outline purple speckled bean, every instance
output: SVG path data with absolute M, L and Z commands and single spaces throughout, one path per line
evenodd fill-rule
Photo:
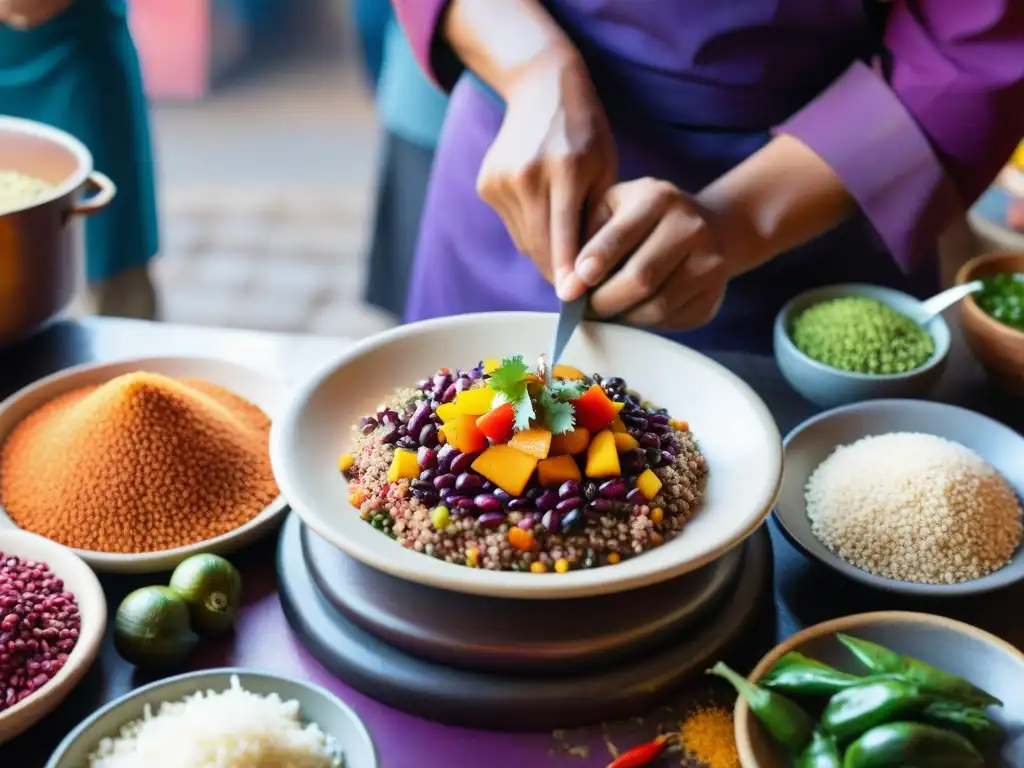
M 419 443 L 432 449 L 437 447 L 439 441 L 438 434 L 438 428 L 435 424 L 428 422 L 422 428 L 417 435 Z
M 407 435 L 398 438 L 396 445 L 401 448 L 410 451 L 417 450 L 419 446 L 418 442 L 413 438 Z
M 579 496 L 562 499 L 556 506 L 555 510 L 564 516 L 570 512 L 577 509 L 582 505 L 583 501 Z
M 552 509 L 545 512 L 542 518 L 542 525 L 548 530 L 553 533 L 558 533 L 561 529 L 561 514 Z
M 434 487 L 439 490 L 453 488 L 456 482 L 457 476 L 451 473 L 447 473 L 436 476 L 433 480 Z
M 661 452 L 662 462 L 665 465 L 670 465 L 674 464 L 676 457 L 674 453 L 668 450 L 664 450 Z
M 491 491 L 495 497 L 499 499 L 503 505 L 508 505 L 514 498 L 507 492 L 502 489 L 491 487 Z M 484 486 L 490 485 L 494 485 L 489 483 Z
M 470 388 L 472 383 L 470 379 L 466 375 L 462 375 L 455 381 L 454 385 L 457 393 L 464 391 Z
M 450 497 L 448 501 L 450 505 L 454 504 L 458 509 L 467 511 L 475 509 L 474 499 L 462 496 L 463 497 Z
M 478 455 L 477 453 L 460 454 L 452 459 L 450 466 L 450 471 L 455 474 L 458 475 L 468 471 Z
M 626 497 L 626 501 L 629 503 L 638 505 L 647 504 L 649 501 L 643 492 L 639 488 L 635 488 L 630 490 Z
M 489 511 L 479 516 L 478 521 L 481 526 L 491 529 L 495 529 L 501 526 L 506 521 L 506 517 L 505 513 L 498 511 Z
M 622 421 L 626 426 L 641 432 L 646 430 L 648 423 L 647 419 L 641 416 L 626 415 L 621 417 Z
M 553 490 L 549 490 L 544 492 L 536 499 L 535 504 L 540 510 L 549 510 L 555 507 L 559 500 L 557 492 Z
M 461 493 L 470 494 L 474 494 L 482 490 L 484 480 L 482 476 L 465 472 L 458 475 L 455 485 L 456 490 Z
M 567 531 L 572 528 L 583 519 L 583 515 L 580 509 L 576 508 L 564 513 L 561 522 L 562 529 Z
M 516 497 L 508 500 L 507 505 L 509 510 L 514 511 L 521 511 L 531 506 L 532 502 L 528 499 L 521 497 Z
M 502 508 L 501 502 L 494 496 L 490 494 L 480 494 L 474 497 L 474 504 L 477 509 L 483 512 L 499 512 Z
M 590 502 L 588 506 L 590 509 L 599 514 L 610 514 L 614 512 L 616 507 L 615 502 L 609 499 L 601 498 L 597 498 Z
M 437 466 L 437 454 L 431 447 L 423 446 L 418 450 L 417 457 L 417 462 L 421 469 L 435 469 Z
M 616 478 L 603 482 L 599 487 L 599 494 L 606 499 L 620 499 L 624 497 L 628 490 L 624 479 L 620 478 Z
M 529 531 L 536 525 L 536 518 L 532 515 L 527 515 L 522 518 L 516 525 L 521 529 Z
M 643 450 L 636 448 L 621 455 L 620 460 L 622 471 L 628 473 L 639 471 L 644 465 L 646 459 Z
M 656 414 L 651 415 L 648 420 L 651 425 L 668 425 L 670 420 L 669 417 L 663 414 Z
M 437 474 L 436 469 L 424 469 L 420 474 L 419 479 L 422 481 L 430 482 L 433 488 L 433 481 Z
M 446 404 L 454 400 L 458 392 L 457 388 L 455 383 L 452 383 L 445 389 L 442 395 L 441 400 L 442 403 Z
M 648 432 L 641 435 L 638 440 L 641 446 L 645 448 L 661 449 L 661 440 L 655 433 Z
M 574 480 L 567 480 L 558 488 L 558 494 L 560 499 L 565 499 L 579 496 L 581 491 L 580 487 L 580 483 Z
M 458 455 L 458 451 L 448 444 L 446 444 L 437 449 L 438 469 L 442 472 L 448 472 L 450 469 L 451 461 Z
M 399 432 L 397 426 L 391 424 L 384 429 L 379 436 L 380 441 L 385 444 L 395 444 L 399 439 Z

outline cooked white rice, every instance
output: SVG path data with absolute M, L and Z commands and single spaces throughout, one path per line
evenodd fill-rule
M 46 181 L 20 172 L 0 170 L 0 215 L 29 206 L 52 191 L 53 187 Z
M 864 438 L 850 445 L 839 447 L 812 473 L 806 488 L 806 508 L 815 536 L 833 552 L 855 566 L 881 577 L 924 584 L 950 584 L 976 579 L 1004 566 L 1018 548 L 1022 536 L 1021 505 L 1014 491 L 994 467 L 968 448 L 932 435 L 913 433 L 894 433 Z
M 302 726 L 298 701 L 284 701 L 276 694 L 264 696 L 244 690 L 234 675 L 228 690 L 197 692 L 180 701 L 162 703 L 154 716 L 148 704 L 143 718 L 125 725 L 116 738 L 104 738 L 89 759 L 89 768 L 253 768 L 338 768 L 341 764 L 337 745 L 313 723 Z

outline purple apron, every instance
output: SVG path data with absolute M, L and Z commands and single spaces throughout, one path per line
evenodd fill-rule
M 650 176 L 668 179 L 683 189 L 694 193 L 762 147 L 770 138 L 770 130 L 810 101 L 855 60 L 872 56 L 878 36 L 860 0 L 746 0 L 740 4 L 709 0 L 559 0 L 545 4 L 583 53 L 616 135 L 622 180 Z M 465 75 L 454 90 L 436 157 L 421 227 L 406 319 L 413 320 L 471 312 L 506 310 L 556 311 L 555 293 L 527 258 L 517 253 L 498 216 L 475 195 L 475 180 L 483 157 L 501 125 L 502 105 L 479 81 Z M 903 275 L 866 219 L 859 216 L 838 229 L 731 282 L 720 315 L 705 328 L 671 337 L 696 348 L 770 352 L 772 318 L 787 300 L 803 290 L 832 283 L 854 281 L 886 285 L 924 296 L 939 286 L 936 259 L 925 259 L 915 274 Z

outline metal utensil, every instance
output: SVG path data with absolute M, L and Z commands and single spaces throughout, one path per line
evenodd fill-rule
M 552 369 L 558 362 L 577 328 L 582 321 L 588 306 L 588 293 L 577 299 L 567 302 L 560 302 L 559 314 L 555 337 L 547 363 L 547 379 L 550 380 Z

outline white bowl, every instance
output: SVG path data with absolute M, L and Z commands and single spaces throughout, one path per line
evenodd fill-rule
M 18 704 L 0 713 L 0 743 L 10 740 L 46 716 L 65 698 L 91 667 L 100 649 L 107 622 L 107 606 L 103 590 L 97 578 L 87 565 L 69 549 L 37 535 L 18 530 L 0 529 L 0 553 L 45 563 L 56 577 L 64 582 L 65 590 L 74 594 L 79 610 L 81 622 L 78 639 L 64 666 L 47 684 Z
M 260 407 L 272 419 L 283 401 L 284 386 L 268 374 L 230 362 L 207 358 L 185 356 L 141 358 L 109 363 L 79 365 L 63 370 L 35 382 L 0 403 L 0 445 L 21 420 L 48 401 L 70 390 L 104 383 L 122 375 L 142 371 L 180 378 L 200 379 L 224 387 Z M 98 572 L 149 573 L 170 570 L 189 556 L 200 553 L 228 554 L 269 532 L 286 509 L 286 503 L 281 495 L 256 516 L 234 531 L 194 544 L 167 550 L 138 554 L 110 553 L 79 549 L 72 550 Z M 0 529 L 17 527 L 0 504 Z
M 221 691 L 229 688 L 231 676 L 237 676 L 243 689 L 261 695 L 278 694 L 284 701 L 295 700 L 300 704 L 299 717 L 305 723 L 315 723 L 324 734 L 335 739 L 341 748 L 344 768 L 377 768 L 378 762 L 375 746 L 364 724 L 354 711 L 328 690 L 302 680 L 280 676 L 256 670 L 225 668 L 192 672 L 158 681 L 134 690 L 102 708 L 78 725 L 59 745 L 47 763 L 45 768 L 81 768 L 88 764 L 88 757 L 97 747 L 101 739 L 115 736 L 124 725 L 143 717 L 147 704 L 156 713 L 161 703 L 178 701 L 196 692 L 210 690 Z
M 329 542 L 365 563 L 399 578 L 466 593 L 516 598 L 555 599 L 603 594 L 650 585 L 698 569 L 737 545 L 760 526 L 774 503 L 782 475 L 782 438 L 767 407 L 750 387 L 727 369 L 698 353 L 661 337 L 623 326 L 585 322 L 575 334 L 561 361 L 587 371 L 625 378 L 630 386 L 677 418 L 688 421 L 710 466 L 703 506 L 678 537 L 660 547 L 613 566 L 544 575 L 464 568 L 406 549 L 363 521 L 347 501 L 347 484 L 337 469 L 337 457 L 354 444 L 356 423 L 398 388 L 408 387 L 442 367 L 469 369 L 485 358 L 523 354 L 531 364 L 550 347 L 556 324 L 555 315 L 534 313 L 494 313 L 452 317 L 399 327 L 359 343 L 300 386 L 271 429 L 271 460 L 280 489 L 306 525 Z

